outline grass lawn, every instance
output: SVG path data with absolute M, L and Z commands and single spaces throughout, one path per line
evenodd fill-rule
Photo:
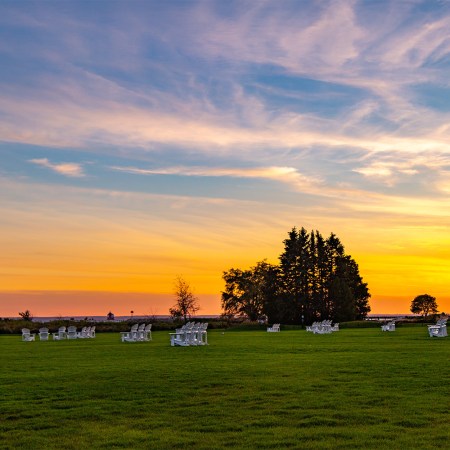
M 425 327 L 398 327 L 394 333 L 384 333 L 379 329 L 345 329 L 330 335 L 313 335 L 304 331 L 283 331 L 276 333 L 253 331 L 209 331 L 207 347 L 169 347 L 169 332 L 154 332 L 152 343 L 122 343 L 118 334 L 98 334 L 95 339 L 24 343 L 19 336 L 0 336 L 0 399 L 0 449 L 71 449 L 124 448 L 147 449 L 294 448 L 421 449 L 450 448 L 450 338 L 429 338 Z

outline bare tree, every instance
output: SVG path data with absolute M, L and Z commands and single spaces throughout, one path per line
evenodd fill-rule
M 172 317 L 176 319 L 183 319 L 186 324 L 188 319 L 197 312 L 200 308 L 198 304 L 198 300 L 195 296 L 191 287 L 189 283 L 180 276 L 175 279 L 174 288 L 174 292 L 176 299 L 176 303 L 169 311 Z

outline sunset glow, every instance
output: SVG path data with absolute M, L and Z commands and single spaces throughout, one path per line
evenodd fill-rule
M 445 2 L 359 1 L 138 1 L 5 1 L 0 2 L 0 157 L 0 317 L 14 316 L 28 308 L 34 316 L 129 314 L 169 314 L 175 277 L 182 276 L 191 284 L 200 301 L 200 314 L 219 314 L 223 272 L 233 267 L 248 268 L 263 259 L 276 264 L 289 230 L 295 226 L 338 236 L 357 263 L 371 294 L 372 313 L 408 313 L 412 298 L 424 292 L 436 297 L 440 311 L 450 312 L 450 4 Z

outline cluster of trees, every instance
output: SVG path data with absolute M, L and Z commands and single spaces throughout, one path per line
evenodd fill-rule
M 357 263 L 350 256 L 345 254 L 344 247 L 336 235 L 332 234 L 326 239 L 317 231 L 308 232 L 303 228 L 299 229 L 293 228 L 284 242 L 284 250 L 279 259 L 279 265 L 269 264 L 265 259 L 248 270 L 234 269 L 224 272 L 225 289 L 222 293 L 222 307 L 225 315 L 244 316 L 251 320 L 256 320 L 263 316 L 267 317 L 270 322 L 275 322 L 297 324 L 310 323 L 316 320 L 331 319 L 336 322 L 363 319 L 370 311 L 369 300 L 370 294 L 366 283 L 362 281 Z

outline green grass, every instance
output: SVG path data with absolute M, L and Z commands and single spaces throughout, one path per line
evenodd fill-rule
M 56 341 L 24 343 L 19 336 L 0 336 L 1 370 L 0 449 L 90 449 L 105 448 L 171 449 L 272 448 L 333 449 L 407 449 L 450 448 L 449 428 L 450 392 L 450 339 L 429 339 L 426 327 L 403 327 L 392 333 L 383 333 L 379 329 L 347 329 L 331 335 L 313 335 L 304 331 L 288 331 L 269 333 L 258 331 L 208 332 L 209 347 L 170 348 L 168 332 L 153 332 L 153 343 L 120 343 L 119 334 L 98 334 L 95 340 Z

